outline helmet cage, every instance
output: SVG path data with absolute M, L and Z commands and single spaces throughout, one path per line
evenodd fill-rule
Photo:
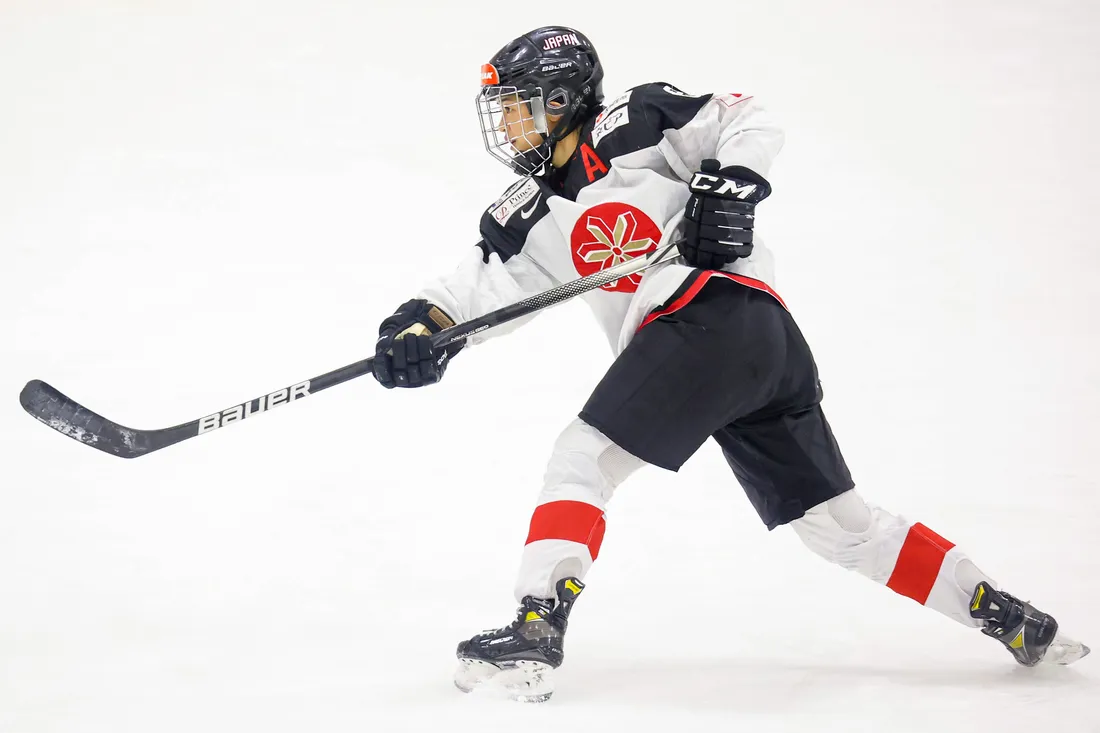
M 554 141 L 549 134 L 542 88 L 522 89 L 515 86 L 488 85 L 481 88 L 476 99 L 479 120 L 485 148 L 490 155 L 522 175 L 536 175 L 551 157 Z

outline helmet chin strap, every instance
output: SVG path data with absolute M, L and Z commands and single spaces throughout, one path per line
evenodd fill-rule
M 600 111 L 603 107 L 597 106 L 592 110 L 583 116 L 575 116 L 570 125 L 566 128 L 560 131 L 556 130 L 552 134 L 545 138 L 543 144 L 548 146 L 548 153 L 544 164 L 536 175 L 547 175 L 553 167 L 552 162 L 557 145 L 563 141 L 572 133 L 582 127 L 585 122 Z
M 588 114 L 582 117 L 576 115 L 567 128 L 559 128 L 547 133 L 543 133 L 543 141 L 536 147 L 519 155 L 517 159 L 521 160 L 533 168 L 533 172 L 522 170 L 517 166 L 512 167 L 523 175 L 529 175 L 540 177 L 548 175 L 553 169 L 552 161 L 556 146 L 577 129 L 592 115 Z M 545 114 L 542 119 L 545 127 L 549 126 Z M 597 106 L 594 111 L 598 112 L 601 108 Z

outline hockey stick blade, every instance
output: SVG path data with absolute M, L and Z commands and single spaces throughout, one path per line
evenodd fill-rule
M 29 381 L 20 394 L 20 402 L 26 412 L 44 424 L 58 432 L 77 441 L 107 453 L 125 458 L 133 458 L 148 452 L 149 438 L 163 431 L 136 431 L 117 424 L 80 405 L 47 383 L 37 379 Z
M 372 372 L 373 358 L 368 358 L 195 420 L 168 428 L 149 430 L 132 429 L 111 421 L 68 397 L 44 381 L 31 379 L 20 393 L 20 403 L 25 411 L 42 423 L 65 436 L 108 454 L 126 458 L 136 458 L 298 400 L 349 380 Z M 554 287 L 546 291 L 436 333 L 431 339 L 437 348 L 465 339 L 469 336 L 552 306 L 667 261 L 676 255 L 677 242 L 670 242 L 646 255 L 630 259 L 606 269 Z

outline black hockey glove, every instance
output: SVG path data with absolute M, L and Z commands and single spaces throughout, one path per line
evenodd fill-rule
M 708 159 L 701 162 L 701 171 L 694 174 L 689 184 L 691 195 L 687 203 L 683 241 L 678 246 L 679 252 L 691 266 L 707 269 L 719 269 L 738 258 L 750 256 L 753 248 L 752 242 L 755 205 L 767 197 L 771 191 L 770 185 L 763 177 L 742 166 L 720 167 L 720 161 Z
M 388 389 L 399 387 L 413 388 L 436 383 L 442 378 L 449 359 L 460 351 L 464 341 L 437 350 L 432 347 L 431 335 L 453 325 L 454 321 L 438 307 L 422 299 L 413 299 L 401 305 L 394 314 L 384 320 L 380 325 L 373 366 L 373 373 L 377 381 Z

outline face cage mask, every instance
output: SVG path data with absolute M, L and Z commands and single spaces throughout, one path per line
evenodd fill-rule
M 528 91 L 512 86 L 485 86 L 479 93 L 476 99 L 481 130 L 486 150 L 494 158 L 521 175 L 541 175 L 551 157 L 555 140 L 549 135 L 541 87 Z

